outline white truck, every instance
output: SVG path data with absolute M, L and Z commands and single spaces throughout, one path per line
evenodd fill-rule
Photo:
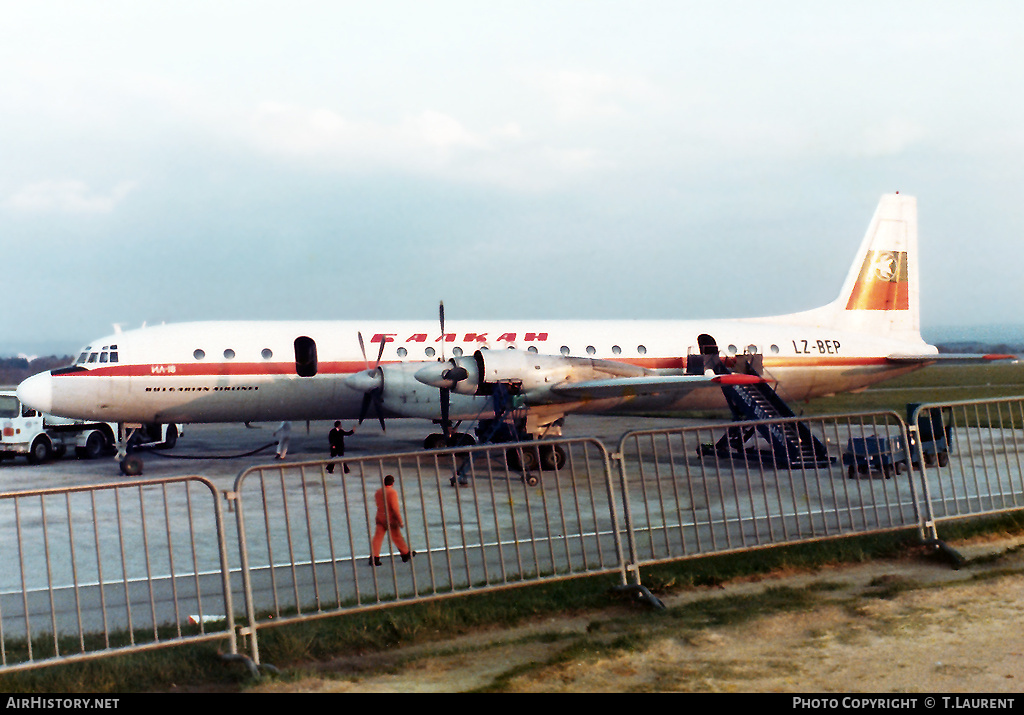
M 30 463 L 38 464 L 63 455 L 72 447 L 78 458 L 92 459 L 105 454 L 112 454 L 116 443 L 117 425 L 113 423 L 93 422 L 64 418 L 39 412 L 22 405 L 14 390 L 0 390 L 0 460 L 18 455 L 25 455 Z M 174 424 L 154 424 L 138 427 L 132 431 L 129 446 L 149 446 L 159 448 L 172 448 L 182 433 L 182 426 Z

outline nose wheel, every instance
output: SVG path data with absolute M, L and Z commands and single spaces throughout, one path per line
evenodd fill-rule
M 119 465 L 122 475 L 127 476 L 138 476 L 142 474 L 144 465 L 142 458 L 136 455 L 129 455 L 119 461 Z
M 118 423 L 117 450 L 117 457 L 122 476 L 140 476 L 143 472 L 144 462 L 140 456 L 132 454 L 128 455 L 128 449 L 134 429 L 129 430 L 125 423 Z

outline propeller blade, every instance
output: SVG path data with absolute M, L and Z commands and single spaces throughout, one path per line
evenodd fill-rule
M 382 431 L 386 433 L 386 429 L 381 398 L 381 389 L 378 388 L 365 393 L 362 401 L 358 423 L 361 425 L 368 415 L 371 405 L 372 405 Z
M 440 301 L 439 310 L 439 318 L 441 333 L 441 360 L 444 361 L 445 357 L 445 315 L 443 301 Z
M 372 398 L 372 392 L 366 392 L 363 397 L 358 424 L 361 425 L 368 413 Z
M 369 369 L 369 365 L 367 357 L 363 338 L 361 332 L 357 332 L 358 341 L 364 359 L 364 363 L 367 369 Z
M 450 430 L 450 390 L 442 388 L 440 389 L 441 405 L 441 422 L 444 433 L 447 435 Z

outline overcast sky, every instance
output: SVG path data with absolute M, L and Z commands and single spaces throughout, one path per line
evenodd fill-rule
M 1024 4 L 1017 2 L 732 2 L 549 0 L 414 2 L 64 2 L 0 0 L 0 247 L 5 302 L 0 314 L 0 347 L 58 345 L 70 352 L 113 328 L 203 318 L 434 318 L 442 298 L 449 317 L 680 318 L 753 316 L 812 308 L 834 299 L 881 194 L 896 191 L 918 197 L 924 326 L 1019 322 L 1024 300 Z

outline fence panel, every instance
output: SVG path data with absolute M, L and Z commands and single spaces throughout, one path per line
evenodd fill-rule
M 915 484 L 906 468 L 907 435 L 902 419 L 892 412 L 748 422 L 627 433 L 620 443 L 622 497 L 632 562 L 642 563 L 920 525 Z
M 14 670 L 196 640 L 228 638 L 232 654 L 236 651 L 222 515 L 215 487 L 197 476 L 58 489 L 0 493 L 0 613 L 0 668 Z
M 921 404 L 911 408 L 913 460 L 920 467 L 923 489 L 927 495 L 928 522 L 933 530 L 936 521 L 1024 508 L 1024 476 L 1020 452 L 1024 442 L 1024 397 L 1012 397 L 987 400 Z
M 376 456 L 335 461 L 333 474 L 327 461 L 257 467 L 239 474 L 234 491 L 249 621 L 255 627 L 283 623 L 297 619 L 535 582 L 605 572 L 625 573 L 607 452 L 597 440 L 546 440 L 542 445 L 531 443 Z M 370 564 L 371 542 L 375 529 L 375 494 L 386 474 L 394 475 L 405 524 L 402 533 L 416 555 L 406 564 L 388 536 L 384 543 L 379 568 Z M 537 466 L 547 461 L 557 468 L 542 471 Z M 260 662 L 254 637 L 252 658 Z

